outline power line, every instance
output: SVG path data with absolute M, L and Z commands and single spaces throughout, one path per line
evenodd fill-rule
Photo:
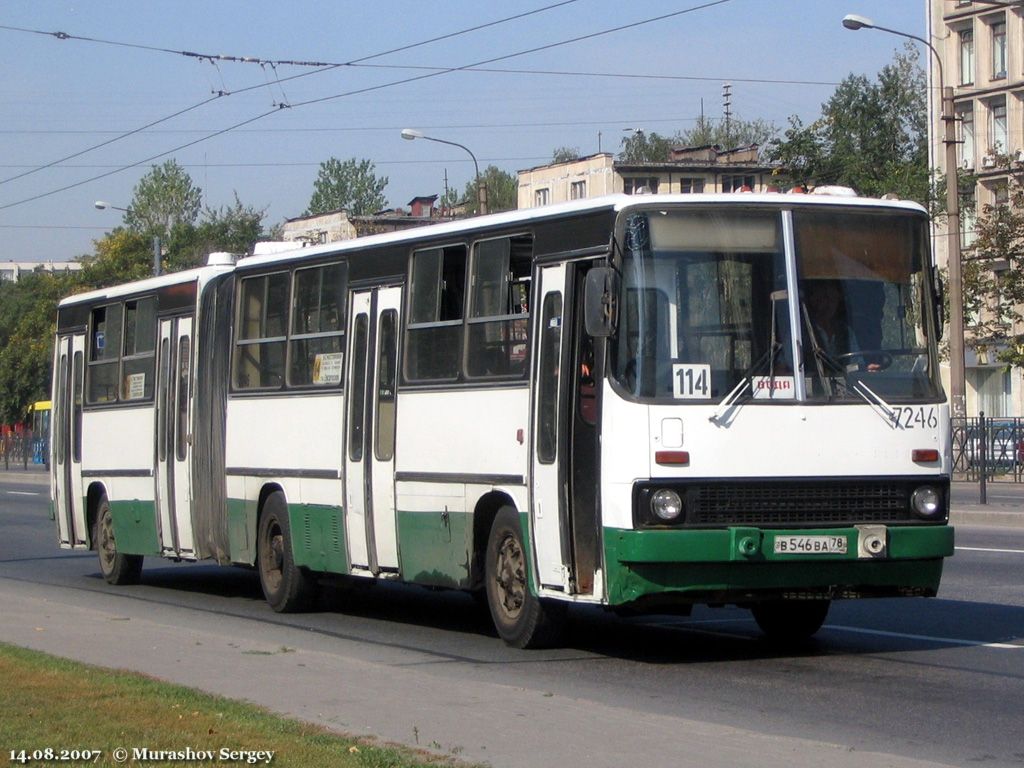
M 583 41 L 690 13 L 728 3 L 733 0 L 713 0 L 689 8 L 600 31 L 488 59 L 459 67 L 454 67 L 398 80 L 286 105 L 291 108 L 302 107 L 419 81 L 463 70 L 469 67 L 484 65 Z M 0 210 L 4 210 L 69 190 L 158 159 L 248 125 L 280 111 L 276 108 L 239 122 L 168 150 L 89 178 L 52 190 L 0 206 Z
M 287 81 L 332 70 L 344 66 L 350 66 L 394 53 L 401 52 L 502 24 L 574 3 L 579 0 L 562 0 L 543 7 L 459 30 L 432 38 L 352 60 L 346 63 L 324 63 L 302 62 L 301 66 L 317 66 L 317 70 L 281 78 L 275 76 L 277 85 Z M 115 137 L 12 177 L 0 180 L 0 185 L 25 177 L 117 142 L 157 125 L 199 108 L 221 97 L 267 87 L 268 82 L 243 88 L 233 92 L 225 90 L 214 91 L 214 96 Z M 72 35 L 62 32 L 48 32 L 4 25 L 0 25 L 0 29 L 52 36 L 62 40 L 72 39 L 169 53 L 175 53 L 213 62 L 220 60 L 270 65 L 290 63 L 297 65 L 301 62 L 275 62 L 248 57 L 201 54 L 184 51 L 176 51 L 147 45 L 111 41 Z M 281 108 L 289 105 L 282 103 L 274 106 Z
M 419 47 L 524 18 L 577 2 L 579 0 L 562 0 L 546 6 L 470 27 L 454 32 L 340 63 L 304 60 L 270 59 L 252 56 L 202 53 L 192 51 L 171 49 L 152 45 L 119 41 L 76 35 L 59 31 L 49 31 L 5 25 L 0 25 L 0 29 L 10 31 L 53 37 L 59 40 L 72 40 L 155 52 L 187 57 L 210 62 L 220 61 L 234 63 L 280 66 L 295 66 L 325 68 L 348 66 Z

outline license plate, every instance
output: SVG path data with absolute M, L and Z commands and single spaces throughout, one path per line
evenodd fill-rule
M 811 535 L 809 536 L 779 536 L 774 539 L 774 554 L 847 554 L 847 538 L 843 536 L 821 535 Z

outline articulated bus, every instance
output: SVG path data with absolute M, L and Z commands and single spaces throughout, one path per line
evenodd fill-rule
M 935 595 L 954 534 L 948 523 L 951 453 L 949 413 L 939 376 L 940 297 L 930 260 L 927 213 L 917 204 L 839 196 L 735 195 L 615 196 L 484 217 L 236 260 L 216 253 L 207 267 L 71 297 L 59 305 L 54 377 L 53 506 L 62 547 L 98 550 L 101 574 L 114 585 L 139 581 L 144 555 L 255 567 L 270 607 L 284 612 L 310 609 L 328 578 L 384 580 L 473 591 L 485 598 L 499 636 L 517 648 L 556 643 L 570 603 L 598 605 L 621 612 L 688 612 L 694 604 L 745 606 L 766 634 L 793 640 L 818 631 L 834 598 Z

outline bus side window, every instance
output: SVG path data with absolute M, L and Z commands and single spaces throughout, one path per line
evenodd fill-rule
M 409 381 L 450 381 L 459 377 L 459 354 L 461 350 L 467 251 L 466 245 L 453 245 L 414 252 L 412 257 L 410 309 L 404 356 L 404 376 Z
M 464 370 L 469 378 L 509 378 L 522 376 L 526 369 L 529 319 L 528 302 L 532 257 L 532 239 L 529 235 L 478 242 L 475 246 L 471 270 L 471 291 Z

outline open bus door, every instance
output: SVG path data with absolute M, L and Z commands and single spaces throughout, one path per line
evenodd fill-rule
M 583 330 L 582 297 L 586 264 L 562 264 L 539 269 L 538 291 L 540 315 L 536 332 L 533 405 L 532 496 L 532 526 L 540 585 L 576 594 L 593 595 L 601 562 L 600 551 L 598 405 L 598 362 L 593 341 Z
M 84 385 L 84 364 L 85 336 L 80 334 L 59 337 L 55 377 L 56 416 L 52 425 L 54 432 L 51 469 L 54 487 L 54 508 L 61 546 L 77 548 L 88 547 L 88 533 L 86 529 L 85 508 L 82 485 L 82 412 Z

